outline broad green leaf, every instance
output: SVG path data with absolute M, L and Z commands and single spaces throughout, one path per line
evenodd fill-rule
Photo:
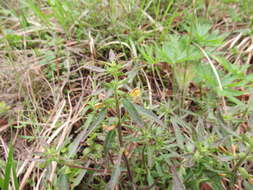
M 135 107 L 131 102 L 126 99 L 123 99 L 123 104 L 125 109 L 128 111 L 129 115 L 133 121 L 137 123 L 139 126 L 144 127 L 145 125 L 144 121 L 141 118 L 141 117 L 137 111 Z
M 240 174 L 240 176 L 241 176 L 245 179 L 247 179 L 251 177 L 251 176 L 245 168 L 241 167 L 239 167 L 238 170 Z

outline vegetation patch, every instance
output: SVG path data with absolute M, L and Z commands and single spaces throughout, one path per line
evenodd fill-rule
M 38 0 L 2 0 L 0 4 L 0 91 L 0 189 L 22 189 L 56 190 L 61 189 L 124 189 L 213 190 L 253 190 L 252 152 L 253 148 L 252 132 L 253 106 L 253 41 L 252 37 L 253 9 L 251 0 L 180 0 Z

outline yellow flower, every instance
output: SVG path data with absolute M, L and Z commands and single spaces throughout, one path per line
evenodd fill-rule
M 103 107 L 104 107 L 104 103 L 99 103 L 95 104 L 94 108 L 95 106 L 95 109 L 99 109 Z
M 141 93 L 141 92 L 139 88 L 135 88 L 128 94 L 132 97 L 139 97 Z

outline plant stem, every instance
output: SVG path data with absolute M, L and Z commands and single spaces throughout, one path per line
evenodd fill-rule
M 114 92 L 115 97 L 116 111 L 118 120 L 117 125 L 118 137 L 121 149 L 122 148 L 124 147 L 124 144 L 122 136 L 121 118 L 121 113 L 120 109 L 119 100 L 117 89 L 117 87 L 115 87 Z M 133 186 L 134 186 L 133 183 L 133 179 L 129 163 L 126 155 L 124 151 L 123 153 L 123 158 L 126 165 L 129 179 L 132 185 Z M 118 83 L 118 79 L 116 76 L 115 78 Z

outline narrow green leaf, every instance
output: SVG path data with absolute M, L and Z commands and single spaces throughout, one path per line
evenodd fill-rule
M 49 25 L 50 23 L 47 17 L 41 10 L 39 6 L 38 6 L 36 1 L 32 0 L 28 0 L 27 2 L 29 7 L 40 20 Z
M 3 186 L 3 190 L 8 190 L 10 182 L 11 173 L 11 169 L 13 164 L 13 150 L 12 146 L 10 146 L 7 160 L 5 171 L 5 176 Z
M 133 121 L 137 123 L 139 126 L 144 127 L 145 125 L 144 121 L 141 118 L 141 117 L 137 111 L 135 107 L 131 102 L 126 99 L 123 99 L 123 104 L 125 109 L 128 111 L 129 115 Z
M 70 189 L 70 185 L 67 177 L 65 174 L 61 174 L 63 175 L 60 175 L 58 182 L 58 186 L 62 189 L 60 190 L 69 190 Z
M 183 134 L 182 136 L 181 131 L 179 127 L 177 121 L 176 123 L 175 119 L 171 118 L 172 125 L 174 130 L 177 143 L 179 147 L 183 149 L 184 147 L 184 146 L 183 144 L 185 140 Z
M 75 179 L 73 181 L 72 186 L 71 184 L 72 189 L 76 189 L 74 188 L 79 185 L 82 181 L 82 180 L 87 172 L 87 170 L 81 170 L 77 177 L 75 177 Z M 89 166 L 91 162 L 89 159 L 85 165 L 85 167 L 89 167 Z
M 16 171 L 16 163 L 13 163 L 12 171 L 13 177 L 13 179 L 15 190 L 19 190 L 19 183 Z
M 99 125 L 103 120 L 104 122 L 105 116 L 106 118 L 107 109 L 105 108 L 104 107 L 98 115 L 97 118 L 96 117 L 91 125 L 90 124 L 89 130 L 88 130 L 83 138 L 83 140 L 87 138 Z
M 114 130 L 110 130 L 112 131 L 109 131 L 106 137 L 104 144 L 104 153 L 106 156 L 108 152 L 112 145 L 112 144 L 114 141 L 116 135 L 116 131 Z
M 96 128 L 105 118 L 107 112 L 106 108 L 103 108 L 99 114 L 98 115 L 98 116 L 91 125 L 89 131 L 94 130 L 94 128 Z
M 3 189 L 3 185 L 4 181 L 3 178 L 0 177 L 0 189 Z
M 134 104 L 135 107 L 138 112 L 143 114 L 153 120 L 158 124 L 162 126 L 163 126 L 163 122 L 155 115 L 157 114 L 155 114 L 150 110 L 146 109 L 143 107 L 136 104 Z
M 148 169 L 147 179 L 148 183 L 149 186 L 153 185 L 154 181 L 154 179 L 152 175 L 151 174 L 150 170 Z M 153 187 L 152 189 L 154 189 Z
M 218 120 L 219 122 L 220 120 L 220 125 L 222 130 L 224 131 L 228 134 L 232 135 L 236 137 L 239 137 L 239 135 L 234 132 L 235 131 L 228 126 L 227 125 L 223 118 L 223 117 L 220 110 L 218 108 L 218 111 L 216 115 Z
M 97 117 L 94 117 L 94 114 L 90 114 L 87 119 L 83 127 L 84 128 L 78 135 L 70 145 L 69 147 L 69 151 L 68 155 L 69 157 L 73 157 L 76 153 L 78 150 L 78 149 L 80 142 L 85 140 L 96 128 L 101 122 L 105 119 L 107 111 L 106 108 L 103 108 L 100 113 L 99 113 Z
M 79 145 L 81 141 L 85 140 L 84 136 L 85 137 L 86 136 L 88 128 L 94 118 L 94 114 L 92 113 L 90 114 L 89 114 L 83 126 L 82 125 L 83 130 L 80 132 L 79 133 L 77 136 L 69 146 L 69 157 L 73 157 L 76 153 L 78 150 Z

